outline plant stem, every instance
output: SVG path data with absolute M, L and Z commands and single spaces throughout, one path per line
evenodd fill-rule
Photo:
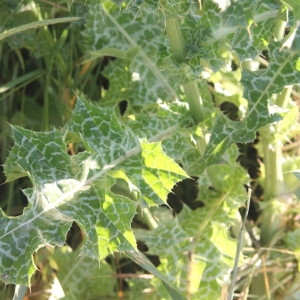
M 204 118 L 203 107 L 203 102 L 201 97 L 199 93 L 199 91 L 196 80 L 195 81 L 189 82 L 184 84 L 183 86 L 185 94 L 189 104 L 190 114 L 191 112 L 192 117 L 196 123 L 197 123 L 201 122 Z
M 286 204 L 282 195 L 286 192 L 285 190 L 282 165 L 283 163 L 282 142 L 280 137 L 281 125 L 280 123 L 278 124 L 272 124 L 265 127 L 260 130 L 260 140 L 262 145 L 265 169 L 264 198 L 265 205 L 261 215 L 261 223 L 260 244 L 263 246 L 271 247 L 281 238 L 281 234 L 285 229 L 285 224 L 284 215 L 286 208 Z M 260 274 L 253 279 L 251 286 L 251 293 L 258 297 L 263 297 L 265 294 L 269 300 L 272 295 L 270 293 L 269 286 L 273 286 L 274 281 L 276 278 L 276 274 L 272 273 L 268 274 L 264 273 L 266 275 Z M 274 38 L 279 41 L 283 39 L 286 26 L 286 22 L 284 18 L 284 11 L 279 13 L 277 25 L 274 31 Z M 286 87 L 281 93 L 276 96 L 275 103 L 278 106 L 282 108 L 286 108 L 290 100 L 290 95 L 292 91 L 292 87 Z M 266 258 L 267 260 L 268 253 L 266 253 Z
M 166 31 L 169 38 L 171 50 L 174 57 L 177 62 L 181 62 L 184 60 L 186 52 L 185 49 L 185 42 L 180 26 L 178 19 L 175 17 L 171 17 L 166 19 Z
M 185 47 L 185 43 L 178 19 L 178 18 L 173 16 L 169 17 L 167 15 L 166 20 L 166 31 L 170 41 L 171 50 L 175 60 L 179 63 L 184 61 L 186 52 Z M 197 124 L 204 120 L 203 100 L 199 92 L 199 90 L 196 79 L 183 84 L 183 88 L 185 93 L 186 98 L 188 102 L 191 115 L 195 123 Z M 218 189 L 219 186 L 217 177 L 214 169 L 214 165 L 207 168 L 207 174 L 215 188 Z M 203 156 L 207 144 L 204 136 L 200 141 L 199 146 Z
M 264 162 L 265 170 L 264 195 L 264 200 L 267 201 L 275 197 L 281 193 L 283 189 L 282 159 L 281 141 L 276 138 L 277 129 L 277 125 L 270 125 L 260 130 L 261 141 L 263 149 Z
M 174 58 L 176 62 L 180 63 L 184 61 L 186 52 L 185 46 L 185 42 L 180 26 L 178 18 L 173 16 L 169 18 L 167 15 L 166 22 L 166 30 L 170 43 L 171 51 Z M 194 81 L 187 82 L 183 84 L 184 91 L 188 102 L 191 115 L 195 122 L 196 123 L 200 123 L 204 118 L 203 107 L 203 103 L 197 84 L 197 80 L 192 80 Z
M 178 18 L 174 16 L 166 16 L 166 30 L 170 43 L 172 54 L 176 62 L 181 63 L 184 61 L 186 52 L 185 46 L 185 42 L 184 37 L 181 30 Z M 199 89 L 197 84 L 197 80 L 192 80 L 183 84 L 184 92 L 189 105 L 189 109 L 192 117 L 195 123 L 197 124 L 204 120 L 204 107 L 202 98 L 199 92 Z M 211 182 L 218 191 L 219 188 L 218 180 L 215 171 L 215 166 L 211 166 L 206 169 L 207 175 L 210 179 Z M 200 141 L 199 147 L 200 146 L 201 153 L 203 156 L 207 144 L 204 136 Z
M 157 222 L 154 218 L 149 209 L 150 208 L 146 208 L 142 209 L 139 204 L 139 206 L 137 208 L 137 212 L 139 213 L 140 217 L 141 220 L 147 225 L 150 230 L 157 228 L 159 226 Z
M 277 197 L 285 192 L 283 179 L 282 160 L 283 162 L 282 151 L 282 143 L 279 136 L 280 128 L 280 123 L 278 124 L 272 124 L 265 127 L 260 130 L 261 140 L 263 151 L 264 162 L 265 170 L 264 199 L 266 202 Z M 266 246 L 270 243 L 274 230 L 279 230 L 278 225 L 278 220 L 274 221 L 274 214 L 276 215 L 277 206 L 274 202 L 270 208 L 264 209 L 263 214 L 268 214 L 262 218 L 261 237 L 261 243 Z M 287 22 L 286 10 L 283 10 L 278 13 L 278 20 L 274 30 L 274 38 L 279 41 L 283 39 Z M 276 96 L 275 105 L 284 108 L 288 105 L 290 98 L 292 87 L 286 87 L 281 93 Z M 270 215 L 270 210 L 273 213 Z
M 284 182 L 282 166 L 283 162 L 282 143 L 280 139 L 281 123 L 273 125 L 270 125 L 260 130 L 261 140 L 263 151 L 265 171 L 264 196 L 264 201 L 269 203 L 265 208 L 262 215 L 261 232 L 261 239 L 260 241 L 262 246 L 270 246 L 271 243 L 274 243 L 279 236 L 277 234 L 284 230 L 284 217 L 283 213 L 285 209 L 285 204 L 282 196 L 286 191 Z M 277 95 L 275 104 L 283 108 L 287 107 L 292 89 L 292 87 L 288 87 L 283 90 L 283 92 Z

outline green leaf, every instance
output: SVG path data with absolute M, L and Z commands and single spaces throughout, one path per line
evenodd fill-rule
M 4 166 L 8 181 L 25 176 L 29 177 L 33 186 L 24 190 L 29 204 L 22 215 L 12 218 L 5 216 L 1 210 L 0 247 L 1 251 L 0 262 L 1 279 L 7 283 L 19 283 L 28 285 L 35 268 L 32 259 L 33 253 L 44 245 L 61 246 L 65 243 L 67 233 L 72 223 L 77 222 L 85 237 L 79 253 L 94 259 L 104 259 L 108 254 L 118 251 L 130 251 L 136 248 L 136 241 L 130 226 L 139 202 L 144 206 L 152 206 L 164 203 L 174 184 L 188 175 L 163 152 L 159 140 L 164 136 L 164 132 L 149 137 L 150 142 L 136 137 L 134 133 L 118 119 L 113 109 L 104 109 L 82 100 L 78 99 L 70 122 L 63 131 L 54 130 L 46 133 L 34 132 L 18 127 L 12 127 L 15 143 Z M 138 202 L 118 193 L 114 193 L 112 188 L 120 178 L 124 180 L 138 192 Z M 86 150 L 74 156 L 67 155 L 65 142 L 67 130 L 73 134 L 67 136 L 84 144 Z M 165 135 L 171 134 L 176 128 L 165 130 Z
M 185 20 L 186 30 L 185 35 L 189 53 L 188 56 L 194 64 L 195 69 L 211 68 L 215 72 L 225 64 L 230 62 L 232 53 L 237 56 L 240 62 L 255 58 L 266 47 L 272 36 L 274 29 L 279 6 L 277 1 L 265 1 L 261 0 L 251 1 L 244 0 L 240 1 L 232 2 L 228 8 L 222 11 L 219 8 L 213 1 L 206 1 L 203 6 L 201 17 L 197 17 L 198 11 L 193 14 L 191 9 Z M 196 61 L 199 66 L 195 66 Z
M 288 248 L 289 249 L 293 251 L 299 251 L 300 249 L 299 239 L 300 237 L 300 232 L 299 228 L 298 228 L 293 231 L 291 231 L 285 234 L 283 238 L 284 242 Z
M 279 0 L 293 10 L 294 13 L 297 20 L 300 20 L 300 15 L 299 11 L 300 7 L 300 2 L 297 0 Z
M 116 13 L 117 9 L 113 6 L 108 10 L 96 4 L 91 4 L 91 17 L 89 21 L 97 30 L 88 29 L 84 32 L 88 48 L 93 51 L 98 51 L 107 47 L 126 51 L 140 47 L 136 55 L 127 59 L 114 61 L 105 69 L 105 74 L 110 81 L 110 87 L 105 97 L 106 101 L 120 101 L 125 98 L 132 107 L 140 106 L 144 108 L 153 106 L 160 99 L 168 99 L 179 96 L 181 91 L 167 88 L 171 83 L 177 86 L 195 79 L 203 69 L 217 70 L 227 62 L 232 62 L 232 55 L 237 55 L 240 62 L 254 58 L 269 45 L 279 9 L 278 1 L 270 1 L 266 2 L 258 0 L 253 2 L 245 1 L 233 3 L 225 10 L 221 12 L 213 2 L 207 2 L 204 6 L 203 15 L 198 18 L 199 10 L 190 1 L 183 4 L 176 2 L 161 3 L 162 7 L 161 12 L 156 10 L 156 5 L 150 1 L 141 4 L 135 1 L 130 1 Z M 253 140 L 258 129 L 270 123 L 280 120 L 279 116 L 269 112 L 269 101 L 273 93 L 280 92 L 285 85 L 290 84 L 290 77 L 294 77 L 294 83 L 298 81 L 297 73 L 297 62 L 290 63 L 291 56 L 296 57 L 296 52 L 287 54 L 288 50 L 281 51 L 281 44 L 271 43 L 270 48 L 271 63 L 268 69 L 255 72 L 244 71 L 242 75 L 242 83 L 244 90 L 244 97 L 248 102 L 248 108 L 243 120 L 239 122 L 234 122 L 228 119 L 222 114 L 218 114 L 217 118 L 211 117 L 217 113 L 211 109 L 207 115 L 208 122 L 214 122 L 214 126 L 209 129 L 211 136 L 210 141 L 202 158 L 197 158 L 188 167 L 188 173 L 197 175 L 203 172 L 205 166 L 223 161 L 221 157 L 225 150 L 233 143 L 245 143 Z M 187 50 L 185 61 L 180 65 L 172 62 L 169 46 L 164 43 L 166 33 L 162 26 L 158 27 L 163 17 L 171 17 L 175 15 L 175 11 L 186 16 L 180 21 Z M 282 81 L 277 67 L 283 68 L 283 73 L 288 75 Z M 141 21 L 141 15 L 148 20 L 146 28 Z M 211 107 L 211 103 L 207 103 L 204 107 Z M 191 151 L 190 155 L 195 155 L 196 151 Z M 95 37 L 95 32 L 102 32 Z M 140 38 L 146 36 L 150 39 Z
M 125 253 L 130 259 L 154 275 L 158 278 L 163 282 L 164 286 L 173 299 L 180 300 L 182 300 L 187 299 L 173 286 L 175 285 L 171 284 L 167 277 L 166 277 L 159 272 L 147 258 L 144 254 L 140 252 L 129 251 Z
M 226 227 L 210 221 L 205 224 L 202 222 L 207 212 L 200 209 L 193 211 L 185 206 L 183 210 L 179 215 L 177 219 L 164 223 L 159 227 L 149 232 L 139 231 L 136 232 L 137 237 L 146 242 L 150 254 L 159 255 L 161 264 L 158 268 L 172 283 L 176 285 L 183 294 L 191 296 L 196 299 L 219 299 L 221 292 L 221 287 L 220 283 L 225 275 L 232 267 L 235 254 L 235 242 L 229 239 Z
M 214 126 L 211 131 L 211 137 L 203 157 L 196 161 L 188 172 L 193 174 L 196 170 L 200 173 L 206 165 L 221 161 L 222 153 L 233 143 L 247 143 L 253 141 L 257 130 L 271 123 L 279 121 L 282 118 L 277 114 L 273 114 L 271 110 L 272 102 L 272 96 L 281 92 L 285 86 L 295 84 L 300 81 L 300 73 L 296 67 L 300 52 L 297 48 L 293 50 L 293 45 L 297 44 L 298 40 L 299 27 L 294 42 L 291 49 L 281 49 L 281 44 L 277 42 L 270 43 L 269 50 L 270 61 L 269 66 L 265 69 L 254 71 L 243 70 L 241 83 L 244 85 L 244 93 L 243 97 L 248 100 L 248 107 L 243 121 L 232 121 L 222 114 L 217 116 Z
M 119 93 L 124 97 L 136 105 L 141 106 L 153 105 L 158 99 L 171 98 L 176 98 L 176 93 L 169 83 L 167 78 L 163 76 L 156 62 L 161 59 L 166 47 L 164 41 L 164 28 L 162 24 L 158 24 L 158 19 L 160 15 L 159 11 L 153 11 L 146 5 L 141 5 L 135 17 L 129 9 L 117 14 L 114 6 L 108 10 L 96 1 L 91 1 L 89 17 L 84 35 L 87 49 L 92 52 L 103 51 L 107 48 L 117 49 L 119 58 L 121 51 L 127 53 L 134 49 L 135 55 L 127 56 L 125 61 L 117 60 L 108 66 L 104 74 L 110 81 L 110 89 L 106 97 L 115 101 L 121 98 L 120 96 L 114 97 Z
M 296 178 L 300 180 L 300 170 L 296 170 L 291 172 L 292 173 L 296 176 Z
M 60 248 L 48 249 L 47 258 L 51 258 L 55 263 L 55 269 L 57 277 L 63 289 L 65 295 L 64 299 L 72 300 L 81 299 L 114 296 L 115 281 L 113 277 L 114 274 L 112 269 L 105 260 L 100 263 L 85 256 L 77 256 L 79 255 L 78 251 L 73 251 L 67 246 Z
M 201 208 L 192 210 L 185 206 L 174 220 L 170 211 L 168 215 L 158 219 L 160 226 L 152 231 L 136 230 L 135 234 L 138 239 L 144 241 L 149 249 L 149 253 L 160 256 L 161 264 L 158 268 L 169 280 L 175 284 L 184 295 L 197 299 L 220 299 L 221 292 L 225 278 L 231 270 L 235 256 L 236 242 L 228 237 L 228 228 L 233 225 L 237 217 L 239 207 L 243 205 L 247 196 L 244 186 L 249 180 L 245 171 L 236 161 L 239 152 L 236 145 L 232 145 L 226 153 L 228 164 L 214 165 L 207 168 L 205 174 L 198 179 L 199 193 L 197 198 L 202 204 Z M 164 290 L 159 290 L 161 297 L 165 296 Z M 152 283 L 158 285 L 157 281 Z
M 36 71 L 32 71 L 13 80 L 5 84 L 0 86 L 0 93 L 2 93 L 6 92 L 11 89 L 26 82 L 30 82 L 42 76 L 43 74 L 43 72 L 39 70 L 34 70 Z M 3 97 L 1 100 L 4 99 Z

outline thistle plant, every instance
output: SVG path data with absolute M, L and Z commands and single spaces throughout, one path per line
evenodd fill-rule
M 298 182 L 292 171 L 299 169 L 299 158 L 291 165 L 290 156 L 283 153 L 284 144 L 296 138 L 299 130 L 297 106 L 291 95 L 296 95 L 295 85 L 300 82 L 298 4 L 291 1 L 263 0 L 230 2 L 221 9 L 217 1 L 107 1 L 91 0 L 86 4 L 87 12 L 80 20 L 85 25 L 79 34 L 86 67 L 110 57 L 101 70 L 101 75 L 109 82 L 97 99 L 90 100 L 87 94 L 78 87 L 75 104 L 64 126 L 50 129 L 49 120 L 45 123 L 44 131 L 35 131 L 11 124 L 11 131 L 14 142 L 4 165 L 6 183 L 26 176 L 32 184 L 23 190 L 28 202 L 21 215 L 10 217 L 1 210 L 0 243 L 0 278 L 3 283 L 29 287 L 43 253 L 52 257 L 60 267 L 67 261 L 75 262 L 71 272 L 60 271 L 52 277 L 59 282 L 67 299 L 77 299 L 83 295 L 104 296 L 98 289 L 86 291 L 82 282 L 78 282 L 77 291 L 73 283 L 78 281 L 73 275 L 86 263 L 97 275 L 92 260 L 100 262 L 99 272 L 112 275 L 106 260 L 111 256 L 128 258 L 153 275 L 144 285 L 151 288 L 153 299 L 233 299 L 234 293 L 244 300 L 249 292 L 256 296 L 278 297 L 294 290 L 296 282 L 289 278 L 289 289 L 281 290 L 277 282 L 287 275 L 281 271 L 278 275 L 264 273 L 261 278 L 259 264 L 249 267 L 250 262 L 272 262 L 277 258 L 273 254 L 283 243 L 292 260 L 296 258 L 300 245 L 292 239 L 299 234 L 295 224 L 295 217 L 298 213 L 297 194 Z M 262 158 L 262 173 L 266 177 L 258 183 L 254 183 L 237 159 L 241 156 L 238 145 L 251 143 L 258 138 L 257 148 Z M 197 184 L 196 208 L 186 204 L 184 198 L 181 210 L 174 214 L 167 200 L 174 187 L 183 180 L 192 178 Z M 251 197 L 244 186 L 260 184 L 264 190 L 264 198 L 260 206 L 262 213 L 258 225 L 246 220 L 247 214 L 241 217 L 240 210 Z M 83 236 L 77 250 L 72 250 L 65 245 L 68 233 L 75 222 Z M 224 103 L 236 107 L 236 118 L 230 118 L 221 108 Z M 14 28 L 0 34 L 4 41 L 8 33 L 13 34 L 33 27 L 28 24 L 19 30 Z M 131 279 L 131 287 L 140 298 L 140 279 Z M 160 264 L 155 268 L 145 254 L 159 257 Z M 254 247 L 253 230 L 258 237 L 260 248 Z M 35 28 L 55 22 L 45 21 L 33 24 Z M 144 254 L 137 245 L 142 241 L 148 250 Z M 132 226 L 137 219 L 143 226 Z M 47 71 L 53 72 L 54 60 Z M 78 16 L 64 20 L 75 22 Z M 121 103 L 126 103 L 126 109 L 120 110 Z M 289 220 L 294 222 L 292 227 L 287 226 Z M 255 287 L 255 282 L 264 283 Z

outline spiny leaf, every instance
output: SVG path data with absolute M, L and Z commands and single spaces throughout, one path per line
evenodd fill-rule
M 149 248 L 149 253 L 160 256 L 161 265 L 158 268 L 170 281 L 175 284 L 184 295 L 189 295 L 189 297 L 205 299 L 218 299 L 221 292 L 221 287 L 219 283 L 232 266 L 235 253 L 235 242 L 228 239 L 226 227 L 216 223 L 207 223 L 204 228 L 202 221 L 205 216 L 206 212 L 202 210 L 197 210 L 193 211 L 185 206 L 176 220 L 165 223 L 156 229 L 146 233 L 142 231 L 136 231 L 137 237 L 145 242 Z
M 87 257 L 83 256 L 78 257 L 78 251 L 73 251 L 69 246 L 63 246 L 65 247 L 51 249 L 48 247 L 38 252 L 37 259 L 42 259 L 43 255 L 44 255 L 46 259 L 55 262 L 56 275 L 63 289 L 65 295 L 64 299 L 72 300 L 105 297 L 113 296 L 115 292 L 113 292 L 115 283 L 113 271 L 110 265 L 105 261 L 103 261 L 99 264 L 95 261 Z
M 232 2 L 230 6 L 222 12 L 213 1 L 206 1 L 203 5 L 203 13 L 200 18 L 195 17 L 199 12 L 192 13 L 192 8 L 189 15 L 187 13 L 185 24 L 187 28 L 185 34 L 188 51 L 188 56 L 193 63 L 195 70 L 203 70 L 203 68 L 209 68 L 216 72 L 226 63 L 230 61 L 230 53 L 234 53 L 238 58 L 241 63 L 249 58 L 254 59 L 266 47 L 272 36 L 279 6 L 277 1 L 265 1 L 261 0 L 251 1 L 244 0 L 242 1 Z M 197 61 L 198 66 L 194 65 Z
M 131 11 L 127 9 L 117 14 L 115 9 L 108 10 L 96 1 L 90 3 L 90 13 L 86 29 L 84 33 L 87 47 L 89 51 L 97 51 L 109 47 L 119 51 L 127 52 L 133 50 L 133 55 L 122 62 L 119 59 L 105 70 L 105 74 L 110 80 L 112 85 L 106 97 L 115 101 L 114 94 L 115 96 L 117 91 L 124 95 L 124 86 L 127 93 L 125 97 L 136 105 L 142 106 L 153 105 L 159 98 L 163 99 L 167 97 L 175 98 L 176 94 L 173 87 L 170 86 L 166 77 L 162 75 L 156 63 L 161 57 L 165 50 L 164 36 L 164 28 L 157 20 L 159 12 L 151 10 L 147 5 L 140 5 L 138 12 L 134 17 Z M 121 78 L 115 74 L 120 74 L 121 71 L 126 76 L 122 77 L 122 85 L 113 79 Z M 135 79 L 133 74 L 137 74 Z
M 218 116 L 211 133 L 211 137 L 204 156 L 197 161 L 188 172 L 194 173 L 197 169 L 199 173 L 206 166 L 215 162 L 221 161 L 221 157 L 225 150 L 233 143 L 245 143 L 253 141 L 257 130 L 268 124 L 279 121 L 282 118 L 277 114 L 270 113 L 269 108 L 272 105 L 271 100 L 272 95 L 280 93 L 285 86 L 298 83 L 300 79 L 300 73 L 298 69 L 298 64 L 300 52 L 297 46 L 299 37 L 298 35 L 299 27 L 294 42 L 291 49 L 281 49 L 281 44 L 277 42 L 270 43 L 269 48 L 270 61 L 269 65 L 266 69 L 258 70 L 253 72 L 245 70 L 243 72 L 241 81 L 244 87 L 244 96 L 248 101 L 248 107 L 244 120 L 235 122 L 230 120 L 222 114 Z
M 246 172 L 236 161 L 238 150 L 235 144 L 228 149 L 227 156 L 228 164 L 210 166 L 207 171 L 211 176 L 202 176 L 197 180 L 199 187 L 199 193 L 197 198 L 203 205 L 200 209 L 192 210 L 185 206 L 174 220 L 170 211 L 168 216 L 164 215 L 162 219 L 159 219 L 160 226 L 152 231 L 136 230 L 135 234 L 139 240 L 145 241 L 151 254 L 159 255 L 161 263 L 159 270 L 187 296 L 187 290 L 191 299 L 220 299 L 223 277 L 232 267 L 235 254 L 235 242 L 228 237 L 227 230 L 233 223 L 238 212 L 238 208 L 244 203 L 247 195 L 243 186 L 248 180 Z
M 95 259 L 103 259 L 110 253 L 117 251 L 131 251 L 136 248 L 135 238 L 131 229 L 131 224 L 139 201 L 144 207 L 165 203 L 167 195 L 177 181 L 187 177 L 186 173 L 173 161 L 163 153 L 159 140 L 164 137 L 164 132 L 149 137 L 152 142 L 137 138 L 133 132 L 118 119 L 113 109 L 102 109 L 88 102 L 78 99 L 70 122 L 63 131 L 54 130 L 46 133 L 33 132 L 19 127 L 12 127 L 15 143 L 4 167 L 9 180 L 25 176 L 30 178 L 33 186 L 23 191 L 30 203 L 21 216 L 13 218 L 5 216 L 1 210 L 0 247 L 0 272 L 2 280 L 7 283 L 15 283 L 28 284 L 35 268 L 32 259 L 33 252 L 45 245 L 62 246 L 65 242 L 67 233 L 72 223 L 76 222 L 84 233 L 84 240 L 79 253 Z M 84 143 L 86 150 L 72 156 L 67 155 L 65 140 L 67 136 L 67 131 L 72 132 L 67 137 Z M 137 197 L 135 202 L 127 195 L 113 192 L 118 179 L 125 180 L 129 186 L 134 187 Z M 164 120 L 166 136 L 172 132 Z M 173 132 L 177 128 L 173 126 Z
M 12 126 L 12 135 L 16 143 L 20 145 L 19 147 L 13 147 L 7 160 L 4 166 L 4 170 L 7 175 L 7 182 L 21 177 L 28 176 L 36 183 L 40 182 L 45 183 L 61 179 L 66 179 L 76 174 L 72 172 L 71 159 L 66 152 L 66 146 L 63 141 L 64 132 L 54 131 L 46 133 L 30 131 L 17 126 Z M 55 169 L 51 167 L 55 165 Z M 45 170 L 50 170 L 46 172 Z

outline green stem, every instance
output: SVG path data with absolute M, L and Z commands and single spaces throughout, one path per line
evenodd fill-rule
M 282 164 L 283 162 L 282 143 L 280 138 L 281 124 L 272 124 L 265 127 L 260 130 L 260 140 L 262 145 L 265 171 L 264 194 L 264 204 L 261 219 L 260 246 L 271 247 L 277 243 L 285 229 L 284 213 L 286 208 L 286 204 L 281 195 L 285 192 Z M 271 273 L 269 274 L 265 274 L 265 277 L 261 274 L 253 278 L 250 290 L 252 294 L 261 299 L 271 299 L 271 296 L 269 286 L 273 286 L 274 282 L 276 279 L 276 274 Z M 284 11 L 279 12 L 278 22 L 275 27 L 274 34 L 275 39 L 279 41 L 283 39 L 286 26 Z M 275 104 L 282 108 L 286 108 L 290 100 L 290 95 L 293 87 L 287 87 L 275 98 Z M 265 255 L 265 258 L 268 259 L 268 251 Z M 266 277 L 268 281 L 268 286 L 265 282 Z
M 283 181 L 282 160 L 282 156 L 281 141 L 277 139 L 277 125 L 270 125 L 260 130 L 261 141 L 263 150 L 264 163 L 265 171 L 264 194 L 264 200 L 267 201 L 275 197 L 283 192 Z
M 185 41 L 181 30 L 179 22 L 177 17 L 167 17 L 166 22 L 166 30 L 170 43 L 171 51 L 174 58 L 179 64 L 184 61 L 186 53 L 185 45 Z M 199 91 L 196 80 L 183 84 L 184 90 L 189 106 L 192 117 L 196 123 L 201 122 L 204 118 L 203 106 L 203 102 L 201 97 Z
M 283 162 L 282 143 L 280 139 L 281 123 L 267 126 L 260 130 L 261 140 L 263 152 L 265 171 L 264 194 L 264 200 L 267 204 L 262 213 L 261 234 L 260 242 L 262 246 L 269 246 L 277 241 L 284 229 L 284 212 L 286 208 L 284 197 L 281 196 L 287 192 L 285 187 L 282 166 Z M 275 104 L 283 108 L 286 108 L 290 99 L 290 95 L 293 87 L 287 87 L 276 97 Z
M 185 43 L 178 19 L 178 18 L 173 16 L 166 18 L 166 31 L 170 41 L 171 50 L 175 60 L 180 63 L 184 60 L 186 51 L 185 50 Z M 199 92 L 199 90 L 196 79 L 185 83 L 183 85 L 184 92 L 189 105 L 190 112 L 193 119 L 196 124 L 204 120 L 204 107 L 202 98 Z M 215 166 L 211 166 L 207 168 L 207 174 L 215 188 L 218 190 L 220 185 L 218 182 L 217 174 L 215 171 Z M 204 136 L 200 141 L 199 147 L 203 155 L 206 147 L 206 141 Z
M 147 225 L 150 230 L 157 228 L 159 226 L 157 222 L 154 218 L 152 214 L 148 208 L 141 209 L 141 208 L 139 205 L 137 208 L 137 211 L 140 215 L 140 219 Z
M 115 184 L 111 187 L 111 191 L 116 194 L 122 195 L 131 199 L 134 201 L 138 201 L 139 199 L 139 193 L 136 191 L 130 189 L 126 181 L 122 179 L 117 179 Z M 143 210 L 139 204 L 137 207 L 137 214 L 138 212 L 137 218 L 146 225 L 147 225 L 149 229 L 154 229 L 158 227 L 158 224 L 148 208 L 143 208 Z
M 271 243 L 274 232 L 280 231 L 282 226 L 282 221 L 283 216 L 281 216 L 282 205 L 277 201 L 281 201 L 279 196 L 286 192 L 285 190 L 282 165 L 283 160 L 282 145 L 279 134 L 280 132 L 280 123 L 278 124 L 271 124 L 260 130 L 261 140 L 263 151 L 265 171 L 264 198 L 266 202 L 271 201 L 267 207 L 263 210 L 261 229 L 261 243 L 263 246 L 267 246 Z M 290 96 L 292 91 L 292 86 L 286 88 L 279 94 L 277 96 L 274 104 L 282 108 L 286 108 L 290 100 Z M 285 22 L 283 11 L 278 19 L 277 25 L 275 28 L 275 37 L 278 41 L 283 39 L 286 25 L 286 20 Z
M 261 217 L 261 225 L 260 244 L 263 246 L 271 247 L 277 243 L 285 229 L 285 223 L 284 216 L 286 208 L 286 204 L 283 197 L 279 196 L 285 192 L 282 164 L 283 160 L 282 145 L 279 136 L 280 123 L 275 125 L 270 125 L 260 130 L 261 138 L 261 142 L 263 147 L 263 151 L 265 170 L 264 199 L 265 205 Z M 260 275 L 252 282 L 252 293 L 262 296 L 267 293 L 267 288 L 260 284 L 264 276 Z M 291 89 L 287 88 L 282 93 L 277 96 L 276 103 L 284 107 L 289 99 L 288 95 L 290 95 Z M 271 287 L 275 279 L 276 275 L 272 273 L 268 275 L 268 280 Z
M 203 102 L 201 97 L 200 95 L 196 80 L 191 82 L 185 83 L 183 86 L 185 94 L 189 104 L 189 107 L 191 115 L 195 122 L 197 123 L 201 122 L 204 118 L 203 106 Z
M 170 17 L 172 18 L 167 18 L 166 25 L 166 31 L 169 38 L 171 50 L 174 57 L 176 61 L 181 62 L 184 60 L 185 56 L 185 42 L 180 26 L 178 19 L 174 17 Z

